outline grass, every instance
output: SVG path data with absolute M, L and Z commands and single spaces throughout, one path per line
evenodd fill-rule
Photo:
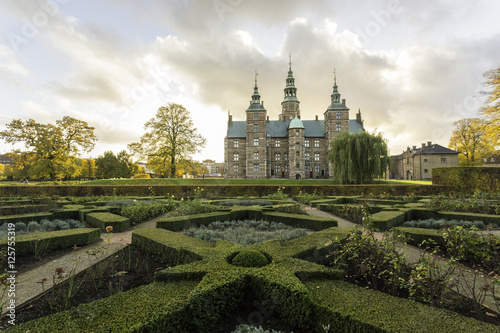
M 336 185 L 333 180 L 325 179 L 320 180 L 312 179 L 295 180 L 285 179 L 225 179 L 221 178 L 211 179 L 192 179 L 170 178 L 154 178 L 152 179 L 109 179 L 86 181 L 43 182 L 30 182 L 29 185 L 90 185 L 196 185 L 200 186 L 207 185 L 289 185 Z M 376 180 L 373 184 L 378 185 L 382 185 L 386 184 L 393 185 L 432 185 L 431 181 L 416 181 L 394 180 Z M 0 185 L 18 185 L 27 186 L 23 183 L 17 182 L 10 182 L 2 181 Z

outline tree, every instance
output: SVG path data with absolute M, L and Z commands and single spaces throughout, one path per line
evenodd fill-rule
M 106 151 L 103 155 L 98 157 L 95 161 L 96 171 L 96 176 L 104 178 L 131 178 L 135 174 L 139 167 L 131 161 L 130 156 L 124 149 L 116 155 L 111 151 Z
M 80 152 L 89 152 L 93 149 L 97 139 L 94 133 L 94 128 L 89 126 L 86 122 L 78 120 L 68 116 L 64 116 L 61 120 L 57 120 L 55 124 L 41 124 L 32 119 L 25 122 L 19 119 L 11 122 L 5 131 L 0 132 L 0 137 L 8 143 L 14 144 L 24 142 L 25 146 L 33 156 L 33 162 L 36 166 L 35 170 L 37 175 L 41 177 L 48 176 L 53 180 L 58 176 L 64 173 L 64 167 L 67 167 L 71 159 L 77 157 Z
M 487 156 L 494 151 L 494 145 L 487 131 L 489 125 L 487 120 L 478 118 L 466 118 L 458 121 L 454 122 L 454 129 L 451 136 L 448 147 L 457 151 L 460 153 L 459 160 L 461 165 L 473 165 L 482 163 L 482 158 Z
M 190 155 L 200 151 L 206 145 L 206 140 L 197 131 L 187 110 L 179 104 L 170 103 L 166 106 L 163 106 L 159 108 L 154 118 L 151 119 L 144 125 L 146 132 L 141 138 L 139 142 L 132 143 L 127 146 L 132 153 L 148 160 L 148 164 L 155 170 L 159 170 L 161 175 L 169 174 L 173 178 L 175 177 L 177 168 L 179 161 L 188 160 Z
M 484 75 L 486 78 L 486 85 L 490 87 L 489 91 L 486 92 L 487 98 L 486 103 L 481 110 L 487 121 L 485 129 L 485 134 L 488 139 L 494 147 L 498 147 L 500 144 L 500 78 L 500 67 L 487 71 Z
M 374 178 L 382 177 L 386 170 L 389 159 L 388 156 L 388 149 L 386 141 L 380 133 L 377 135 L 365 132 L 357 133 L 341 132 L 339 136 L 330 142 L 330 151 L 327 159 L 332 163 L 333 171 L 333 177 L 336 182 L 344 184 L 349 183 L 359 184 L 372 182 Z

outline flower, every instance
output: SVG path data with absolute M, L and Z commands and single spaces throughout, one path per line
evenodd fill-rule
M 106 232 L 108 232 L 108 233 L 112 231 L 113 229 L 113 227 L 111 226 L 107 226 L 106 228 Z

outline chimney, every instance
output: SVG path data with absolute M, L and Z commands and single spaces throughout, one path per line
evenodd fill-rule
M 429 147 L 432 145 L 432 141 L 428 141 L 427 144 L 428 148 Z
M 315 120 L 318 121 L 318 115 L 315 115 Z
M 416 150 L 416 146 L 413 146 L 413 150 Z
M 297 115 L 297 118 L 300 119 L 302 117 L 299 115 Z
M 425 146 L 425 143 L 420 144 L 422 145 L 422 148 L 425 148 L 426 144 Z
M 346 104 L 346 99 L 342 99 L 342 104 L 345 108 Z
M 264 101 L 261 102 L 262 106 L 264 106 Z
M 267 116 L 267 120 L 269 123 L 269 116 Z
M 232 121 L 232 115 L 228 115 L 228 123 L 231 123 Z

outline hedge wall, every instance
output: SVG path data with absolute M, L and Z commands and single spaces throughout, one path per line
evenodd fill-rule
M 99 228 L 104 231 L 109 225 L 113 228 L 112 232 L 120 232 L 125 230 L 130 227 L 130 220 L 131 219 L 107 212 L 94 212 L 86 215 L 86 222 L 91 226 Z
M 372 223 L 375 229 L 381 231 L 385 231 L 390 229 L 403 223 L 406 219 L 407 212 L 403 211 L 382 211 L 372 215 Z
M 500 192 L 500 168 L 496 167 L 447 167 L 445 168 L 434 168 L 432 171 L 432 184 L 435 185 L 451 186 L 458 191 L 468 193 L 472 193 L 478 190 L 486 192 Z
M 96 228 L 79 228 L 77 229 L 63 230 L 47 232 L 20 235 L 16 236 L 15 245 L 16 255 L 20 256 L 29 255 L 38 255 L 53 250 L 58 249 L 69 248 L 75 246 L 80 246 L 92 243 L 100 240 L 101 230 Z M 0 239 L 0 247 L 8 246 L 8 237 L 4 237 Z
M 0 216 L 0 225 L 4 224 L 5 223 L 11 223 L 22 222 L 27 223 L 33 221 L 39 221 L 43 219 L 52 219 L 53 214 L 51 213 L 47 213 L 42 213 L 22 214 L 18 215 Z
M 200 185 L 74 185 L 41 185 L 37 186 L 0 186 L 0 197 L 20 196 L 29 197 L 52 196 L 70 196 L 74 197 L 91 196 L 109 196 L 113 195 L 126 196 L 151 196 L 151 188 L 157 196 L 175 195 L 177 197 L 193 197 Z M 317 195 L 332 196 L 348 196 L 368 194 L 376 195 L 386 193 L 386 195 L 399 196 L 411 193 L 418 195 L 434 195 L 446 193 L 454 189 L 452 187 L 431 185 L 324 185 L 319 182 L 315 185 L 301 185 L 300 181 L 292 182 L 281 191 L 291 196 L 296 196 L 300 193 L 312 193 L 316 191 Z M 252 196 L 259 197 L 277 192 L 281 185 L 202 185 L 204 196 L 209 198 L 222 197 Z
M 407 243 L 418 247 L 423 241 L 432 240 L 435 244 L 439 246 L 444 250 L 444 244 L 442 235 L 443 231 L 442 230 L 419 228 L 401 227 L 392 228 L 395 235 L 400 235 L 405 237 Z
M 276 212 L 263 212 L 263 219 L 267 221 L 274 222 L 280 222 L 293 227 L 310 229 L 317 231 L 332 227 L 337 227 L 339 223 L 335 220 L 326 218 L 307 215 L 295 214 L 291 214 Z
M 165 218 L 157 221 L 156 223 L 156 227 L 172 231 L 179 231 L 186 228 L 199 226 L 200 225 L 207 225 L 213 222 L 220 221 L 225 221 L 229 220 L 229 212 L 211 212 L 213 213 L 198 214 L 183 216 Z

